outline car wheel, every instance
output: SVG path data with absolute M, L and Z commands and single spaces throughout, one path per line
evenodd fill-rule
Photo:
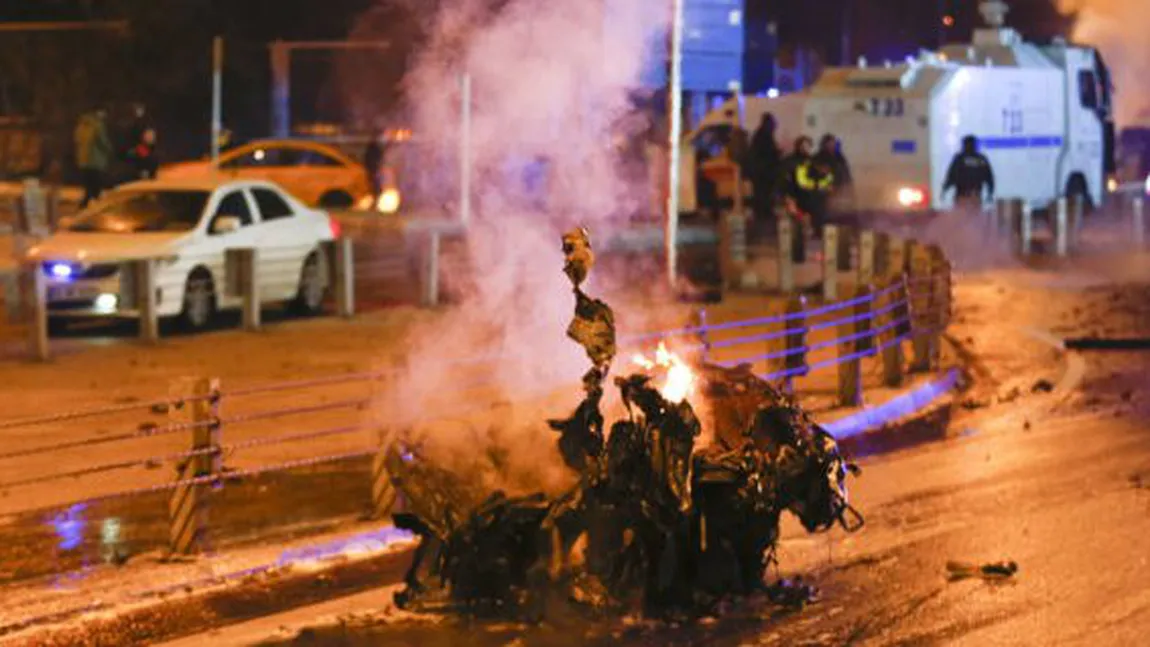
M 352 207 L 354 203 L 352 196 L 346 192 L 341 190 L 332 190 L 322 195 L 319 201 L 319 206 L 324 208 L 335 209 L 347 209 Z
M 313 251 L 307 258 L 301 271 L 300 282 L 295 302 L 296 310 L 302 314 L 311 315 L 319 313 L 322 309 L 329 287 L 329 281 L 319 253 Z
M 210 273 L 201 268 L 192 272 L 189 276 L 186 283 L 182 310 L 180 318 L 183 324 L 190 330 L 201 330 L 209 326 L 215 318 L 216 310 L 216 296 L 214 292 L 214 286 Z

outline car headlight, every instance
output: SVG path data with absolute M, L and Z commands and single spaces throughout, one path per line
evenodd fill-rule
M 397 212 L 400 206 L 401 198 L 399 191 L 394 188 L 389 188 L 382 192 L 378 199 L 376 207 L 379 212 L 387 214 L 393 214 Z

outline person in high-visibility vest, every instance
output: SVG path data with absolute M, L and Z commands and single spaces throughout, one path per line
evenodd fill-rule
M 787 165 L 789 172 L 789 194 L 794 200 L 797 206 L 808 218 L 815 239 L 821 239 L 827 208 L 828 198 L 834 187 L 834 177 L 832 169 L 823 164 L 817 163 L 813 155 L 813 141 L 808 137 L 803 136 L 796 141 L 795 149 Z

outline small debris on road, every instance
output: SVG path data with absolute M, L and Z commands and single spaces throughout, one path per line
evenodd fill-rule
M 1012 577 L 1018 572 L 1018 565 L 1013 561 L 1006 561 L 990 563 L 979 565 L 971 563 L 954 561 L 948 561 L 946 566 L 949 581 L 957 581 L 975 577 L 979 577 L 985 580 L 1004 580 Z

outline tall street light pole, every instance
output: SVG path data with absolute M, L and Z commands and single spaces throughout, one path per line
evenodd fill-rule
M 666 203 L 665 238 L 665 248 L 667 275 L 670 286 L 674 289 L 677 283 L 677 248 L 676 243 L 678 236 L 680 170 L 682 119 L 682 60 L 684 0 L 672 0 L 672 13 L 668 104 L 669 120 L 669 158 L 668 190 Z
M 211 131 L 211 157 L 212 167 L 218 170 L 220 150 L 220 139 L 222 128 L 222 73 L 224 54 L 224 43 L 222 37 L 217 37 L 213 40 L 212 57 L 212 98 Z

